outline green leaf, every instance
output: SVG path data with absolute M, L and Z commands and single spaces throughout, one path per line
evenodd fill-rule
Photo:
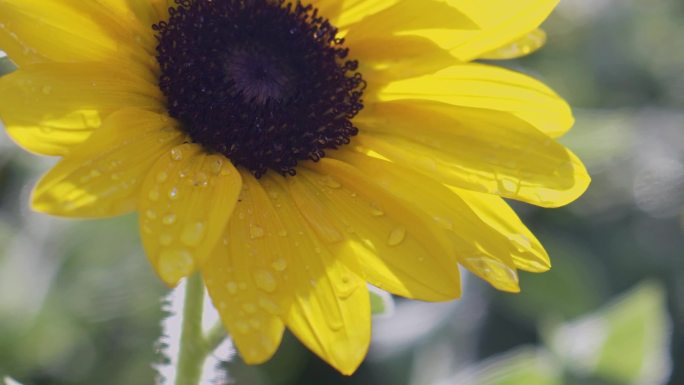
M 461 373 L 449 383 L 458 384 L 499 385 L 562 385 L 562 369 L 547 350 L 528 347 L 523 347 L 491 358 Z
M 567 367 L 581 375 L 595 377 L 621 384 L 659 383 L 667 377 L 671 366 L 667 344 L 670 327 L 663 289 L 658 283 L 647 281 L 639 285 L 611 303 L 595 312 L 557 328 L 553 333 L 552 340 L 553 349 L 565 362 Z
M 377 316 L 379 315 L 388 316 L 392 314 L 394 310 L 394 301 L 391 294 L 377 288 L 369 286 L 369 290 L 371 305 L 371 313 Z

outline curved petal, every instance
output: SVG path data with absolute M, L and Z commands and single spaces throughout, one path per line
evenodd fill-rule
M 377 185 L 403 201 L 408 206 L 428 217 L 433 222 L 423 226 L 423 231 L 434 233 L 444 232 L 448 234 L 453 245 L 458 262 L 477 275 L 489 282 L 498 289 L 513 292 L 519 291 L 518 279 L 514 263 L 511 256 L 517 252 L 515 245 L 498 231 L 484 223 L 465 201 L 437 181 L 395 164 L 363 154 L 348 150 L 336 151 L 332 156 L 363 172 L 363 177 L 367 184 Z M 442 275 L 456 270 L 454 261 L 453 266 L 441 265 Z M 430 259 L 426 259 L 423 263 L 434 263 L 438 255 L 432 255 Z M 367 185 L 358 186 L 366 191 Z M 336 176 L 345 174 L 337 170 Z
M 242 183 L 239 173 L 227 159 L 219 155 L 207 155 L 198 145 L 186 143 L 172 149 L 160 157 L 148 174 L 141 189 L 138 205 L 142 242 L 148 257 L 163 281 L 171 286 L 190 273 L 209 256 L 222 236 L 238 198 Z
M 459 31 L 442 31 L 436 30 L 417 31 L 418 35 L 428 37 L 442 47 L 449 50 L 453 55 L 463 61 L 469 61 L 479 58 L 484 54 L 508 44 L 514 39 L 521 38 L 537 28 L 542 24 L 557 5 L 560 0 L 519 0 L 514 3 L 504 0 L 489 0 L 485 2 L 477 0 L 447 0 L 449 4 L 455 7 L 465 15 L 477 27 L 463 29 Z
M 223 239 L 202 266 L 202 271 L 208 291 L 225 325 L 231 332 L 231 337 L 246 363 L 254 364 L 265 362 L 274 354 L 281 341 L 284 326 L 281 320 L 293 300 L 296 291 L 288 272 L 299 267 L 296 255 L 298 251 L 294 246 L 268 195 L 251 173 L 242 171 L 243 189 L 230 221 L 224 233 Z
M 327 247 L 308 229 L 304 219 L 298 211 L 287 189 L 284 177 L 268 174 L 261 183 L 272 198 L 280 218 L 287 230 L 287 238 L 300 251 L 292 256 L 296 257 L 294 266 L 288 273 L 290 285 L 295 289 L 293 301 L 285 317 L 285 323 L 304 344 L 320 357 L 344 374 L 351 374 L 359 366 L 366 354 L 370 341 L 370 301 L 365 281 L 353 271 L 358 271 L 358 266 L 348 267 L 349 260 L 344 262 L 332 255 Z
M 445 183 L 476 191 L 485 192 L 548 207 L 557 207 L 577 199 L 588 187 L 590 177 L 581 162 L 567 149 L 523 121 L 505 113 L 467 108 L 457 108 L 441 103 L 413 102 L 380 103 L 357 123 L 364 133 L 355 138 L 355 142 L 391 160 L 421 172 Z
M 460 297 L 460 277 L 455 256 L 446 235 L 439 233 L 439 228 L 421 212 L 415 210 L 414 205 L 400 200 L 389 191 L 377 186 L 364 174 L 365 170 L 355 168 L 333 159 L 325 158 L 317 163 L 308 163 L 298 171 L 298 176 L 288 179 L 288 187 L 297 206 L 309 225 L 341 260 L 359 264 L 362 273 L 370 283 L 392 293 L 406 297 L 432 301 L 448 300 Z
M 321 16 L 330 20 L 336 28 L 344 29 L 350 25 L 359 21 L 370 15 L 377 13 L 401 1 L 402 0 L 310 0 L 309 3 L 318 9 Z
M 516 268 L 530 272 L 545 272 L 551 268 L 551 262 L 544 248 L 534 235 L 523 223 L 506 201 L 496 195 L 485 194 L 457 188 L 450 188 L 453 192 L 462 198 L 484 223 L 500 233 L 514 245 L 515 251 L 511 255 Z
M 139 188 L 147 173 L 159 156 L 181 141 L 180 133 L 168 117 L 141 110 L 124 110 L 111 115 L 104 123 L 102 127 L 84 143 L 73 151 L 42 178 L 33 191 L 32 206 L 35 210 L 55 215 L 74 217 L 102 217 L 120 215 L 134 210 Z
M 559 136 L 568 131 L 574 123 L 571 109 L 565 101 L 544 84 L 525 75 L 494 66 L 478 64 L 464 64 L 449 67 L 434 74 L 396 81 L 366 96 L 366 101 L 424 100 L 440 102 L 456 106 L 506 112 L 528 122 L 541 131 L 551 136 Z
M 0 116 L 5 124 L 9 136 L 28 150 L 47 155 L 66 155 L 71 147 L 84 141 L 97 126 L 112 112 L 128 107 L 163 112 L 163 97 L 158 88 L 130 68 L 101 63 L 42 63 L 26 67 L 0 79 Z
M 479 57 L 482 59 L 497 60 L 506 60 L 513 59 L 528 55 L 540 49 L 545 43 L 547 39 L 545 31 L 541 29 L 535 29 L 535 30 L 515 40 L 493 50 L 483 54 Z
M 21 67 L 31 64 L 48 61 L 67 62 L 92 61 L 106 61 L 123 63 L 133 58 L 150 64 L 154 61 L 137 51 L 135 39 L 123 28 L 110 29 L 111 26 L 117 24 L 98 3 L 67 0 L 52 1 L 34 0 L 1 0 L 0 5 L 0 48 L 4 51 Z M 147 39 L 148 45 L 152 44 L 152 40 Z M 120 39 L 126 35 L 129 39 Z

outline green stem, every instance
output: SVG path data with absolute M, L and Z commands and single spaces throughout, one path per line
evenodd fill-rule
M 221 343 L 228 336 L 220 321 L 204 336 L 202 329 L 202 319 L 204 300 L 204 287 L 200 274 L 195 274 L 187 279 L 186 285 L 180 346 L 176 379 L 175 385 L 198 385 L 201 378 L 202 367 L 206 359 Z
M 218 321 L 208 332 L 205 337 L 205 345 L 207 354 L 211 354 L 225 339 L 227 336 L 225 329 L 221 321 Z
M 186 280 L 185 296 L 180 347 L 176 377 L 176 385 L 198 385 L 201 377 L 202 367 L 207 355 L 202 328 L 202 320 L 204 296 L 204 288 L 200 274 L 195 274 Z

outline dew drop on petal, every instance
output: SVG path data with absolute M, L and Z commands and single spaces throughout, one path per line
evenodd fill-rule
M 287 261 L 286 259 L 282 257 L 278 257 L 277 259 L 273 261 L 272 265 L 271 265 L 274 270 L 280 272 L 284 271 L 287 267 Z
M 160 195 L 158 190 L 156 189 L 152 189 L 148 194 L 148 198 L 153 202 L 158 200 Z
M 256 313 L 257 309 L 257 306 L 254 304 L 250 303 L 246 303 L 242 305 L 242 309 L 246 312 L 250 314 Z
M 174 200 L 178 198 L 178 189 L 177 187 L 173 187 L 169 190 L 168 197 L 173 200 Z
M 159 172 L 156 176 L 156 180 L 158 183 L 162 183 L 166 181 L 168 178 L 168 174 L 165 172 Z
M 158 264 L 159 273 L 164 280 L 168 282 L 176 282 L 185 276 L 189 275 L 192 271 L 194 266 L 191 254 L 187 250 L 167 249 L 160 252 L 157 264 Z
M 231 281 L 231 282 L 226 283 L 226 288 L 230 294 L 236 294 L 238 290 L 238 285 L 234 282 Z
M 159 243 L 164 246 L 167 246 L 171 244 L 173 240 L 173 238 L 171 235 L 167 234 L 161 234 L 159 238 Z
M 518 192 L 520 188 L 520 186 L 518 182 L 510 178 L 502 178 L 498 180 L 498 182 L 500 191 L 506 193 L 510 194 L 514 194 Z
M 325 177 L 327 178 L 323 178 L 323 183 L 327 186 L 331 188 L 336 189 L 341 188 L 341 183 L 331 177 Z
M 281 308 L 274 302 L 270 299 L 265 297 L 261 297 L 259 300 L 259 306 L 267 312 L 273 315 L 277 315 L 281 313 Z
M 253 273 L 254 279 L 257 287 L 265 291 L 270 293 L 276 291 L 277 283 L 273 275 L 269 272 L 265 270 L 258 270 Z
M 242 321 L 239 321 L 235 323 L 235 326 L 238 332 L 243 334 L 248 333 L 250 329 L 248 324 L 246 322 Z
M 178 147 L 176 147 L 171 150 L 171 158 L 176 161 L 179 161 L 183 159 L 183 154 L 182 150 Z
M 172 213 L 165 215 L 162 219 L 162 223 L 165 225 L 171 225 L 175 223 L 176 219 L 176 215 Z
M 264 230 L 263 228 L 259 226 L 254 224 L 250 224 L 250 235 L 251 239 L 255 239 L 260 238 L 264 236 Z
M 205 230 L 205 226 L 203 222 L 197 222 L 193 223 L 189 223 L 184 225 L 181 233 L 181 242 L 188 246 L 195 246 L 200 243 L 204 236 Z
M 406 234 L 406 229 L 403 227 L 395 227 L 390 233 L 387 240 L 387 244 L 390 246 L 396 246 L 400 244 L 404 241 Z

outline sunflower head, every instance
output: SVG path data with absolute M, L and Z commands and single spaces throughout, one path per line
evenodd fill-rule
M 286 326 L 310 349 L 345 374 L 351 374 L 363 360 L 370 341 L 370 307 L 368 283 L 399 296 L 430 301 L 452 300 L 461 296 L 459 264 L 502 291 L 519 292 L 518 271 L 543 272 L 551 267 L 546 251 L 502 198 L 548 207 L 562 206 L 582 195 L 590 180 L 579 158 L 554 140 L 574 124 L 570 108 L 554 91 L 528 76 L 477 61 L 505 59 L 526 55 L 542 45 L 545 35 L 538 27 L 558 3 L 554 0 L 381 0 L 103 0 L 78 2 L 70 0 L 0 0 L 0 46 L 20 69 L 0 79 L 0 115 L 11 138 L 32 152 L 63 158 L 35 187 L 31 203 L 35 210 L 68 217 L 106 217 L 137 211 L 144 250 L 161 279 L 170 286 L 199 270 L 216 308 L 246 362 L 263 363 L 275 353 Z

